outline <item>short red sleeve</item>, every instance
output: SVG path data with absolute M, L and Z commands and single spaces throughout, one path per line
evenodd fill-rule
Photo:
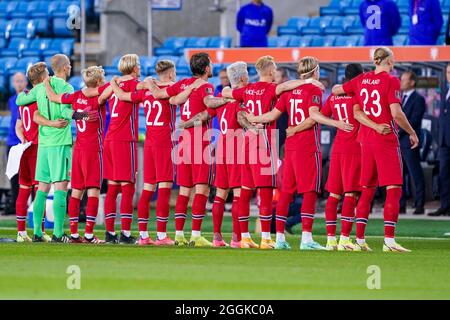
M 343 87 L 343 89 L 347 95 L 351 96 L 355 95 L 356 91 L 356 85 L 359 78 L 359 76 L 358 76 L 349 81 L 345 82 L 342 87 Z
M 183 91 L 181 88 L 182 82 L 183 81 L 179 81 L 174 84 L 166 88 L 166 92 L 169 97 L 172 97 L 177 95 Z
M 309 98 L 309 107 L 318 107 L 320 110 L 322 107 L 322 91 L 317 87 L 313 87 L 311 90 L 311 92 Z
M 388 103 L 391 104 L 397 103 L 401 104 L 402 98 L 400 87 L 400 81 L 398 78 L 394 77 L 392 77 L 390 81 L 389 91 L 388 96 Z
M 288 92 L 284 92 L 280 97 L 275 106 L 276 109 L 283 113 L 286 112 L 287 100 L 286 102 L 287 98 Z
M 78 92 L 74 92 L 76 93 L 66 93 L 61 96 L 61 103 L 64 104 L 72 104 L 76 99 L 77 94 L 78 96 Z
M 210 96 L 214 94 L 214 86 L 212 84 L 208 83 L 198 88 L 199 93 L 202 98 L 203 99 L 208 96 Z
M 333 116 L 332 115 L 331 103 L 330 101 L 332 96 L 334 95 L 330 95 L 326 101 L 322 109 L 321 108 L 321 113 L 326 116 L 329 117 Z
M 110 85 L 109 81 L 108 83 L 104 84 L 104 85 L 99 87 L 98 90 L 99 95 L 101 95 Z
M 144 101 L 145 100 L 144 98 L 146 90 L 138 90 L 131 93 L 131 101 L 134 103 L 140 103 Z
M 234 89 L 232 91 L 232 95 L 235 100 L 240 102 L 244 101 L 245 91 L 246 91 L 246 87 L 242 87 L 244 88 Z

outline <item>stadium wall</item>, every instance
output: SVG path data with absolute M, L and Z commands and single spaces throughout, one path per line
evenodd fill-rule
M 155 37 L 161 41 L 170 36 L 198 37 L 219 35 L 226 36 L 231 36 L 236 40 L 237 35 L 235 25 L 237 8 L 235 0 L 222 0 L 219 5 L 226 9 L 221 21 L 221 13 L 209 11 L 214 4 L 214 0 L 183 0 L 183 11 L 155 11 L 153 15 L 153 32 Z M 109 64 L 114 56 L 132 52 L 142 55 L 147 55 L 147 34 L 144 32 L 136 33 L 137 27 L 124 16 L 115 14 L 101 14 L 101 22 L 102 47 L 104 52 L 102 64 Z M 295 16 L 318 15 L 319 8 L 328 4 L 330 0 L 264 0 L 269 5 L 274 9 L 274 26 L 271 33 L 276 34 L 276 25 L 285 24 L 290 17 Z M 141 0 L 125 1 L 121 0 L 109 0 L 107 6 L 107 11 L 123 11 L 133 18 L 142 26 L 147 27 L 147 0 Z M 224 29 L 221 35 L 221 23 Z M 241 0 L 243 4 L 249 1 Z

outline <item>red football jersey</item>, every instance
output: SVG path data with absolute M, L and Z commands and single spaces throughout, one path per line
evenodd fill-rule
M 138 104 L 143 102 L 146 118 L 146 134 L 145 145 L 158 146 L 162 146 L 166 147 L 172 145 L 171 135 L 175 128 L 176 112 L 176 106 L 170 104 L 168 99 L 155 99 L 151 92 L 147 90 L 137 90 L 131 94 L 131 98 L 132 102 Z M 163 88 L 168 86 L 164 86 Z
M 110 121 L 105 140 L 124 141 L 138 141 L 138 106 L 136 103 L 119 100 L 115 94 L 112 94 L 108 101 L 110 112 Z M 140 82 L 137 78 L 129 80 L 120 83 L 119 86 L 124 92 L 132 92 L 136 91 L 137 84 Z M 108 86 L 103 86 L 102 89 L 106 88 Z M 100 88 L 98 93 L 101 93 Z
M 276 89 L 277 85 L 275 83 L 261 82 L 257 82 L 248 85 L 242 88 L 233 90 L 232 92 L 233 98 L 239 102 L 244 102 L 244 110 L 247 112 L 251 112 L 257 116 L 258 116 L 271 111 L 275 105 L 277 101 Z M 272 129 L 276 129 L 276 120 L 266 126 L 268 141 L 270 145 L 272 142 Z M 248 140 L 245 141 L 248 143 Z
M 385 123 L 391 125 L 392 133 L 387 135 L 382 135 L 371 129 L 365 126 L 361 126 L 361 136 L 362 142 L 371 144 L 380 143 L 398 144 L 398 130 L 397 125 L 393 120 L 390 108 L 390 104 L 397 103 L 401 104 L 401 98 L 400 83 L 399 79 L 386 72 L 381 72 L 377 74 L 373 71 L 360 75 L 343 85 L 344 91 L 349 95 L 356 96 L 361 107 L 371 120 L 379 124 Z
M 333 152 L 342 153 L 360 153 L 361 149 L 359 141 L 358 142 L 359 122 L 354 117 L 353 108 L 354 104 L 358 104 L 356 97 L 344 96 L 336 96 L 331 94 L 325 103 L 321 111 L 326 117 L 331 117 L 335 120 L 340 121 L 344 120 L 348 123 L 353 125 L 354 127 L 351 132 L 347 132 L 338 129 L 333 144 Z
M 181 107 L 181 120 L 186 121 L 190 119 L 199 113 L 200 113 L 208 109 L 204 102 L 204 98 L 214 94 L 214 87 L 212 84 L 206 83 L 192 92 L 189 98 Z M 181 80 L 170 86 L 166 88 L 166 92 L 170 97 L 175 96 L 182 92 L 187 87 L 196 81 L 198 79 L 196 77 L 192 77 Z M 200 144 L 209 144 L 210 138 L 205 136 L 205 132 L 209 129 L 210 125 L 209 121 L 202 124 L 202 139 L 200 140 L 196 137 L 194 135 L 195 128 L 193 127 L 185 129 L 192 133 L 191 138 L 192 143 L 202 142 Z
M 317 107 L 320 109 L 322 105 L 322 92 L 320 88 L 312 84 L 307 84 L 294 89 L 294 90 L 283 93 L 275 107 L 280 111 L 288 113 L 288 123 L 289 127 L 299 125 L 309 117 L 309 107 Z M 319 136 L 320 132 L 317 122 L 312 128 L 298 133 L 286 139 L 285 146 L 285 150 L 295 150 L 305 152 L 321 152 Z
M 98 110 L 99 118 L 97 121 L 76 120 L 76 129 L 77 130 L 76 141 L 74 147 L 79 148 L 83 148 L 95 151 L 102 150 L 103 131 L 105 126 L 106 112 L 105 107 L 100 107 L 98 103 L 98 97 L 87 98 L 81 90 L 73 93 L 72 94 L 68 93 L 63 94 L 61 98 L 61 103 L 66 104 L 71 104 L 74 110 L 80 112 L 89 107 L 93 110 Z
M 211 117 L 217 116 L 219 124 L 221 134 L 219 139 L 217 153 L 220 156 L 225 155 L 230 156 L 229 158 L 237 161 L 232 163 L 237 163 L 238 156 L 241 151 L 240 143 L 243 141 L 243 131 L 240 125 L 237 120 L 237 114 L 241 109 L 239 102 L 229 102 L 218 108 L 214 109 L 208 109 L 208 113 L 209 113 Z M 230 150 L 233 149 L 233 152 Z
M 38 132 L 39 126 L 33 120 L 33 115 L 38 109 L 37 102 L 24 106 L 19 106 L 19 118 L 22 122 L 23 133 L 27 141 L 31 142 L 34 144 L 38 144 Z

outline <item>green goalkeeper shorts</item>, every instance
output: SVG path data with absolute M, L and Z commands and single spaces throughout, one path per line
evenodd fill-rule
M 39 182 L 50 183 L 65 181 L 70 181 L 70 176 L 72 157 L 72 145 L 65 145 L 63 146 L 38 146 L 38 150 L 37 159 L 35 179 Z

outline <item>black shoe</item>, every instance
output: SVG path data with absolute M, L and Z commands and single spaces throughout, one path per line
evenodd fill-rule
M 107 231 L 106 230 L 105 237 L 105 243 L 111 244 L 115 244 L 119 243 L 119 240 L 117 234 L 113 235 L 111 234 Z
M 425 213 L 425 211 L 424 207 L 416 207 L 416 208 L 413 213 L 415 215 L 421 215 Z
M 129 237 L 126 236 L 122 233 L 121 232 L 119 243 L 122 244 L 135 244 L 136 242 L 136 238 L 130 235 Z
M 449 215 L 449 210 L 450 212 L 449 208 L 439 208 L 438 210 L 428 214 L 428 216 L 436 217 L 439 216 L 444 216 Z
M 71 240 L 72 239 L 65 234 L 64 234 L 59 238 L 54 235 L 52 237 L 52 241 L 50 242 L 59 243 L 69 243 Z
M 40 236 L 34 235 L 32 241 L 33 242 L 45 242 L 42 236 Z
M 400 209 L 399 213 L 402 214 L 406 214 L 406 207 L 400 207 Z

